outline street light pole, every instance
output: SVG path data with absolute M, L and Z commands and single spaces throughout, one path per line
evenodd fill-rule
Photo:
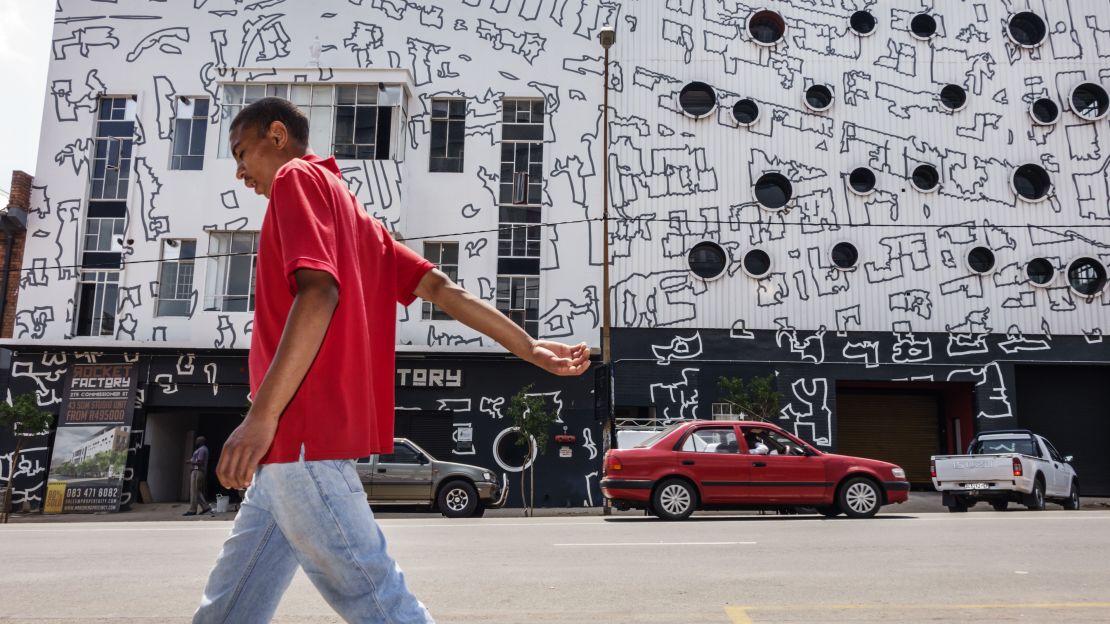
M 613 400 L 614 396 L 611 345 L 611 327 L 609 241 L 609 126 L 608 118 L 609 106 L 609 49 L 616 41 L 616 33 L 614 27 L 606 26 L 599 33 L 599 41 L 604 50 L 602 135 L 603 143 L 602 177 L 603 185 L 603 209 L 602 213 L 603 231 L 602 316 L 602 362 L 606 380 L 604 387 L 607 394 L 604 403 L 606 412 L 603 427 L 603 456 L 611 448 L 614 427 L 613 416 Z M 603 501 L 603 515 L 610 515 L 612 511 L 609 501 L 606 497 Z

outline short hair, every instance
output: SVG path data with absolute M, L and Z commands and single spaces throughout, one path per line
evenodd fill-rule
M 261 137 L 267 132 L 273 122 L 280 121 L 285 125 L 293 139 L 302 145 L 308 146 L 309 140 L 309 121 L 296 105 L 287 100 L 277 97 L 265 97 L 246 106 L 238 113 L 232 122 L 229 132 L 239 128 L 248 128 L 253 127 Z

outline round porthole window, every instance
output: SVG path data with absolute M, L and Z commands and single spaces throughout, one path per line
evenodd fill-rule
M 911 182 L 915 188 L 923 192 L 931 192 L 936 191 L 939 187 L 940 181 L 940 177 L 939 173 L 935 167 L 926 163 L 915 168 L 912 173 Z
M 1041 45 L 1047 37 L 1047 26 L 1045 22 L 1038 14 L 1031 12 L 1020 12 L 1010 16 L 1008 23 L 1007 30 L 1010 39 L 1019 46 L 1026 48 L 1032 48 Z
M 861 195 L 869 195 L 875 191 L 877 180 L 875 173 L 869 167 L 858 167 L 851 172 L 848 177 L 849 189 L 854 193 Z
M 682 89 L 679 96 L 679 105 L 686 114 L 696 118 L 705 117 L 713 111 L 717 102 L 717 97 L 713 88 L 704 82 L 691 82 Z
M 834 97 L 832 91 L 828 86 L 821 84 L 815 84 L 807 89 L 805 93 L 805 105 L 812 110 L 819 112 L 826 111 L 832 106 Z
M 936 35 L 938 26 L 935 18 L 931 15 L 927 13 L 916 14 L 911 20 L 910 25 L 910 31 L 913 36 L 919 39 L 927 40 Z
M 754 249 L 747 252 L 744 257 L 742 263 L 743 268 L 746 274 L 756 279 L 760 279 L 765 277 L 771 272 L 771 260 L 769 256 L 765 251 L 758 249 Z
M 1030 107 L 1030 115 L 1036 125 L 1050 125 L 1054 124 L 1059 120 L 1060 114 L 1060 108 L 1055 101 L 1049 98 L 1041 98 L 1034 101 Z
M 774 210 L 781 209 L 791 201 L 793 189 L 790 181 L 784 176 L 778 173 L 768 173 L 761 176 L 757 181 L 754 188 L 755 199 L 766 208 Z
M 755 12 L 749 16 L 747 23 L 747 29 L 753 40 L 760 45 L 769 46 L 777 44 L 784 38 L 786 30 L 786 24 L 783 18 L 778 12 L 764 9 Z
M 850 270 L 856 268 L 859 258 L 859 254 L 857 248 L 852 244 L 848 242 L 839 242 L 833 246 L 830 253 L 830 257 L 834 265 L 841 270 Z
M 939 97 L 941 105 L 948 111 L 955 112 L 963 109 L 967 103 L 967 94 L 964 88 L 958 85 L 953 84 L 949 84 L 940 91 Z
M 1105 288 L 1107 281 L 1107 272 L 1105 267 L 1095 259 L 1085 257 L 1077 259 L 1070 264 L 1067 271 L 1067 277 L 1069 285 L 1076 293 L 1088 297 L 1098 295 Z
M 1083 83 L 1074 88 L 1069 98 L 1072 108 L 1076 115 L 1088 121 L 1095 121 L 1104 118 L 1110 110 L 1110 96 L 1101 85 L 1093 83 Z
M 1031 163 L 1022 165 L 1015 169 L 1011 181 L 1014 192 L 1027 201 L 1040 201 L 1046 198 L 1051 193 L 1052 187 L 1051 179 L 1047 171 L 1040 165 Z
M 694 246 L 688 253 L 688 264 L 691 271 L 700 278 L 708 280 L 716 278 L 723 274 L 728 260 L 725 250 L 719 245 L 713 242 L 703 242 Z
M 750 126 L 754 124 L 759 120 L 761 111 L 757 103 L 753 99 L 744 98 L 736 102 L 733 107 L 732 112 L 735 121 L 742 126 Z
M 850 18 L 850 26 L 852 31 L 861 36 L 868 36 L 875 32 L 877 25 L 877 21 L 873 14 L 867 10 L 859 10 L 852 14 Z
M 975 247 L 967 254 L 967 263 L 969 268 L 974 272 L 980 274 L 987 274 L 993 270 L 996 262 L 994 252 L 986 247 Z
M 1033 285 L 1040 286 L 1045 286 L 1051 283 L 1054 279 L 1056 270 L 1052 263 L 1045 258 L 1035 258 L 1026 265 L 1026 274 L 1029 280 Z

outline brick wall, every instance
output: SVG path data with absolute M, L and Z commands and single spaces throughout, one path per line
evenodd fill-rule
M 13 337 L 14 322 L 16 312 L 26 233 L 22 230 L 12 232 L 10 227 L 0 232 L 3 241 L 0 245 L 0 271 L 3 267 L 3 259 L 7 256 L 8 246 L 12 245 L 11 262 L 8 273 L 7 288 L 4 294 L 4 311 L 2 321 L 0 321 L 0 337 L 9 338 Z M 23 171 L 14 171 L 12 175 L 10 194 L 7 208 L 8 212 L 19 210 L 26 212 L 29 208 L 33 177 Z M 0 272 L 0 284 L 3 284 L 4 275 Z

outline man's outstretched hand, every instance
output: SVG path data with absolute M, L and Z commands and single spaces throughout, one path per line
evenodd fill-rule
M 235 429 L 223 446 L 216 471 L 218 479 L 226 489 L 245 489 L 250 485 L 257 465 L 267 452 L 275 436 L 278 422 L 276 419 L 253 418 L 249 416 Z
M 590 351 L 586 342 L 575 345 L 569 345 L 557 342 L 544 340 L 533 341 L 530 361 L 537 366 L 553 374 L 561 376 L 577 376 L 585 372 L 590 366 Z

